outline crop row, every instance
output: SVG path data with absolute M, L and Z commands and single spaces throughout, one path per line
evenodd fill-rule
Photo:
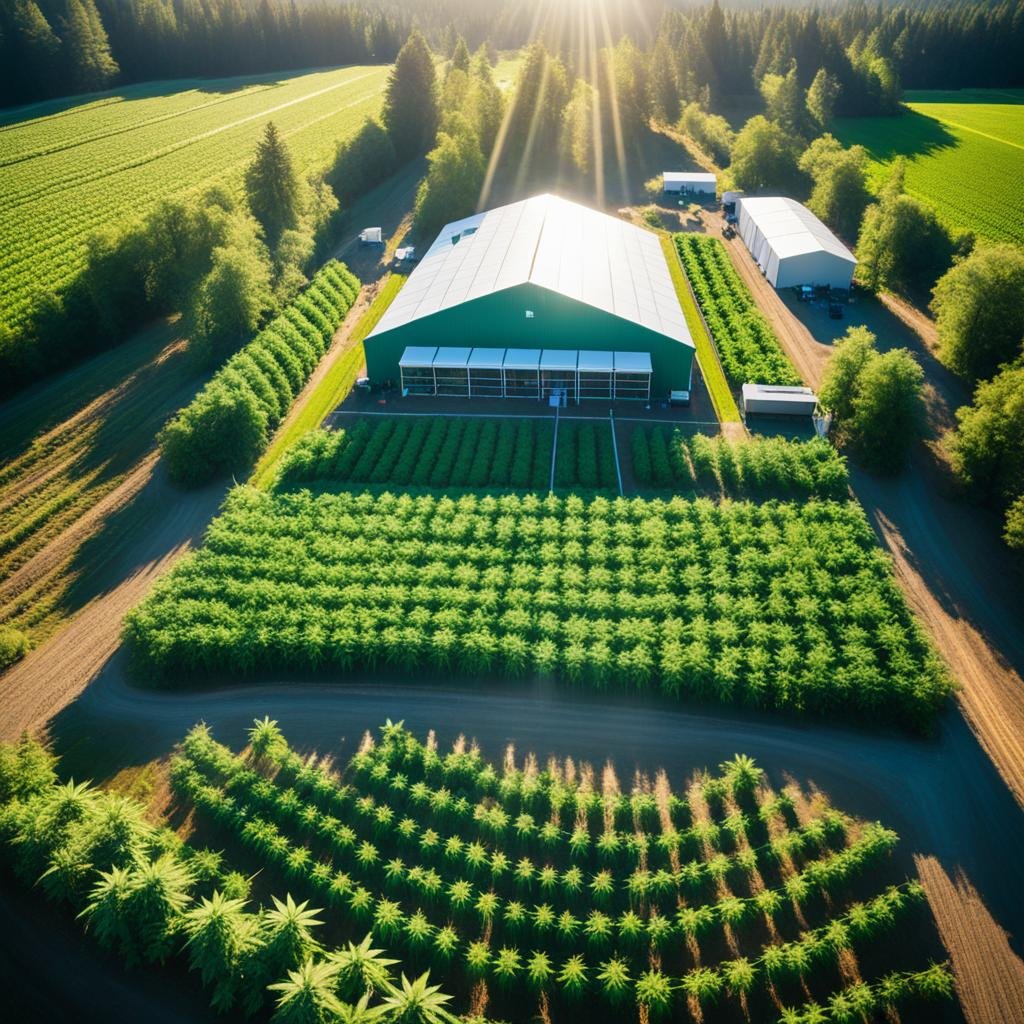
M 856 505 L 812 501 L 802 505 L 593 499 L 523 496 L 436 498 L 430 495 L 267 493 L 237 487 L 211 527 L 202 549 L 182 560 L 126 619 L 125 636 L 139 666 L 158 673 L 340 670 L 374 668 L 520 676 L 540 672 L 595 687 L 659 688 L 664 692 L 819 714 L 856 714 L 925 727 L 950 691 L 948 677 L 905 604 L 862 511 Z
M 337 431 L 313 431 L 303 437 L 283 458 L 278 487 L 289 487 L 310 483 L 351 483 L 437 489 L 472 487 L 478 489 L 530 489 L 547 492 L 549 485 L 554 428 L 548 421 L 400 416 L 362 419 L 349 429 Z
M 679 233 L 674 237 L 678 252 L 720 356 L 727 377 L 735 387 L 749 382 L 778 385 L 800 384 L 801 380 L 783 352 L 769 323 L 758 310 L 749 291 L 732 265 L 723 244 L 718 239 L 692 233 Z
M 662 489 L 699 489 L 708 493 L 752 497 L 815 497 L 842 500 L 848 495 L 848 477 L 844 458 L 826 440 L 792 441 L 777 437 L 731 441 L 721 436 L 710 438 L 700 433 L 685 436 L 677 429 L 670 434 L 664 427 L 635 426 L 631 435 L 631 451 L 634 476 L 640 487 Z
M 618 486 L 610 424 L 602 420 L 595 424 L 563 419 L 558 427 L 554 485 L 559 489 L 577 487 L 584 490 L 603 490 L 617 492 Z
M 589 993 L 599 997 L 610 1013 L 634 1000 L 656 1015 L 671 1012 L 680 998 L 693 997 L 704 1006 L 723 996 L 761 1003 L 770 985 L 775 995 L 803 1000 L 810 991 L 843 1004 L 839 993 L 829 992 L 835 964 L 891 929 L 924 894 L 917 883 L 889 887 L 867 900 L 842 905 L 848 879 L 874 867 L 891 845 L 891 832 L 869 825 L 849 846 L 790 871 L 774 899 L 746 900 L 730 894 L 734 879 L 719 877 L 716 900 L 706 903 L 678 900 L 665 913 L 649 895 L 630 894 L 630 908 L 611 916 L 601 898 L 582 889 L 571 894 L 567 910 L 534 901 L 507 879 L 515 898 L 502 897 L 503 879 L 473 870 L 438 848 L 432 855 L 393 835 L 392 842 L 408 859 L 367 852 L 383 842 L 383 832 L 359 807 L 368 795 L 360 788 L 373 777 L 401 797 L 406 768 L 420 767 L 454 784 L 492 778 L 489 807 L 499 807 L 497 775 L 490 766 L 472 765 L 454 751 L 455 771 L 443 771 L 447 761 L 413 740 L 401 726 L 385 726 L 382 744 L 353 758 L 349 783 L 291 752 L 274 723 L 264 720 L 250 730 L 251 754 L 242 759 L 215 742 L 203 726 L 191 732 L 172 768 L 175 791 L 293 885 L 343 912 L 356 929 L 370 928 L 376 940 L 401 949 L 408 962 L 444 973 L 450 985 L 461 975 L 463 988 L 480 981 L 488 983 L 506 1008 L 525 1005 L 542 993 L 571 1002 Z M 708 779 L 734 808 L 773 802 L 750 759 L 737 758 L 723 766 L 725 775 Z M 874 990 L 879 1006 L 917 990 L 891 975 Z M 422 836 L 432 832 L 425 806 L 413 804 L 406 819 Z M 453 799 L 466 799 L 473 788 L 451 790 Z M 343 830 L 371 838 L 349 842 Z M 941 978 L 931 979 L 940 995 Z M 551 775 L 541 785 L 551 791 Z M 347 825 L 334 815 L 345 812 Z
M 295 1020 L 294 1006 L 302 1003 L 313 980 L 322 1024 L 338 1024 L 366 1011 L 366 1002 L 377 1000 L 369 1018 L 395 1024 L 410 1020 L 411 1007 L 434 1006 L 431 1024 L 457 1024 L 443 1008 L 450 998 L 429 985 L 429 976 L 396 980 L 398 960 L 386 957 L 367 940 L 326 949 L 316 936 L 326 923 L 307 902 L 271 897 L 250 911 L 251 879 L 233 867 L 222 853 L 185 844 L 169 827 L 151 825 L 145 805 L 126 797 L 72 782 L 59 783 L 49 753 L 25 737 L 17 746 L 0 746 L 0 856 L 25 886 L 35 885 L 47 900 L 74 911 L 94 941 L 123 960 L 128 969 L 151 964 L 151 971 L 177 955 L 208 989 L 211 1008 L 220 1013 L 238 1008 L 249 1018 L 276 1002 L 275 1019 Z
M 266 446 L 272 429 L 281 421 L 330 344 L 336 329 L 357 297 L 361 283 L 344 265 L 332 260 L 318 272 L 308 287 L 245 347 L 231 357 L 188 406 L 181 410 L 160 434 L 161 450 L 173 480 L 188 485 L 203 484 L 218 473 L 249 467 Z
M 0 273 L 5 281 L 0 323 L 14 326 L 23 321 L 43 292 L 56 290 L 83 270 L 88 234 L 104 227 L 126 223 L 152 210 L 162 200 L 185 196 L 219 182 L 237 189 L 244 166 L 251 158 L 260 118 L 272 117 L 288 142 L 298 169 L 307 174 L 327 164 L 339 140 L 357 130 L 366 116 L 377 112 L 386 69 L 346 69 L 297 78 L 277 88 L 238 92 L 231 101 L 202 104 L 165 119 L 153 108 L 152 117 L 122 133 L 106 131 L 94 138 L 85 124 L 83 145 L 70 144 L 67 117 L 52 118 L 51 124 L 60 134 L 59 146 L 50 146 L 37 125 L 30 125 L 34 148 L 55 150 L 22 160 L 5 169 L 0 197 Z M 18 127 L 5 130 L 4 143 L 18 147 Z M 171 112 L 176 111 L 174 97 L 168 97 Z

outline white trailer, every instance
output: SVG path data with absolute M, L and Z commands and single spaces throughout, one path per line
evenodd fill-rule
M 745 414 L 764 414 L 777 415 L 812 416 L 818 405 L 818 398 L 811 388 L 804 387 L 765 385 L 745 382 L 742 386 L 742 399 Z
M 376 227 L 367 227 L 360 232 L 359 238 L 360 244 L 383 244 L 382 228 L 378 226 Z
M 685 172 L 675 172 L 665 171 L 663 175 L 663 189 L 666 194 L 691 194 L 714 197 L 716 192 L 716 175 L 709 173 Z

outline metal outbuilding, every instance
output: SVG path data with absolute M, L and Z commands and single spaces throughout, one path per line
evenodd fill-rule
M 442 368 L 454 372 L 441 375 L 454 381 L 462 368 L 472 380 L 495 367 L 475 366 L 476 352 L 504 351 L 501 367 L 503 396 L 547 398 L 552 388 L 566 388 L 570 375 L 582 398 L 585 392 L 575 360 L 582 344 L 587 354 L 603 353 L 606 381 L 592 390 L 606 396 L 616 389 L 616 361 L 619 353 L 642 356 L 651 371 L 640 370 L 633 390 L 652 395 L 690 387 L 694 347 L 657 235 L 633 224 L 552 195 L 540 195 L 445 225 L 365 343 L 368 377 L 375 382 L 401 379 L 411 394 L 420 393 L 422 368 L 406 364 L 407 353 L 427 348 L 457 348 L 468 353 L 464 363 L 431 369 L 431 382 Z
M 742 401 L 745 414 L 795 415 L 812 417 L 818 404 L 818 398 L 811 388 L 796 386 L 767 385 L 745 382 L 742 386 Z
M 676 172 L 664 171 L 663 176 L 663 191 L 668 194 L 691 193 L 714 197 L 716 193 L 716 177 L 713 173 L 693 172 Z
M 744 197 L 736 200 L 739 234 L 768 281 L 776 288 L 810 285 L 849 289 L 856 262 L 853 253 L 808 209 L 792 199 L 781 197 Z

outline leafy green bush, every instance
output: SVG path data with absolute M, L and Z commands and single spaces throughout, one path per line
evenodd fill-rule
M 30 642 L 28 636 L 21 631 L 11 626 L 5 625 L 0 625 L 0 672 L 22 658 L 30 648 Z
M 282 419 L 330 343 L 335 328 L 355 300 L 360 284 L 344 265 L 333 261 L 321 269 L 301 296 L 224 365 L 200 393 L 160 432 L 160 447 L 171 478 L 182 486 L 198 486 L 220 474 L 242 470 L 251 465 L 268 443 L 270 432 Z

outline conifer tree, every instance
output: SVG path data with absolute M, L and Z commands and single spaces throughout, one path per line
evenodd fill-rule
M 246 171 L 245 182 L 250 209 L 263 228 L 268 246 L 274 250 L 284 231 L 298 227 L 302 212 L 302 200 L 300 183 L 294 169 L 291 156 L 274 123 L 270 121 L 266 126 L 263 137 L 258 144 L 254 161 Z

